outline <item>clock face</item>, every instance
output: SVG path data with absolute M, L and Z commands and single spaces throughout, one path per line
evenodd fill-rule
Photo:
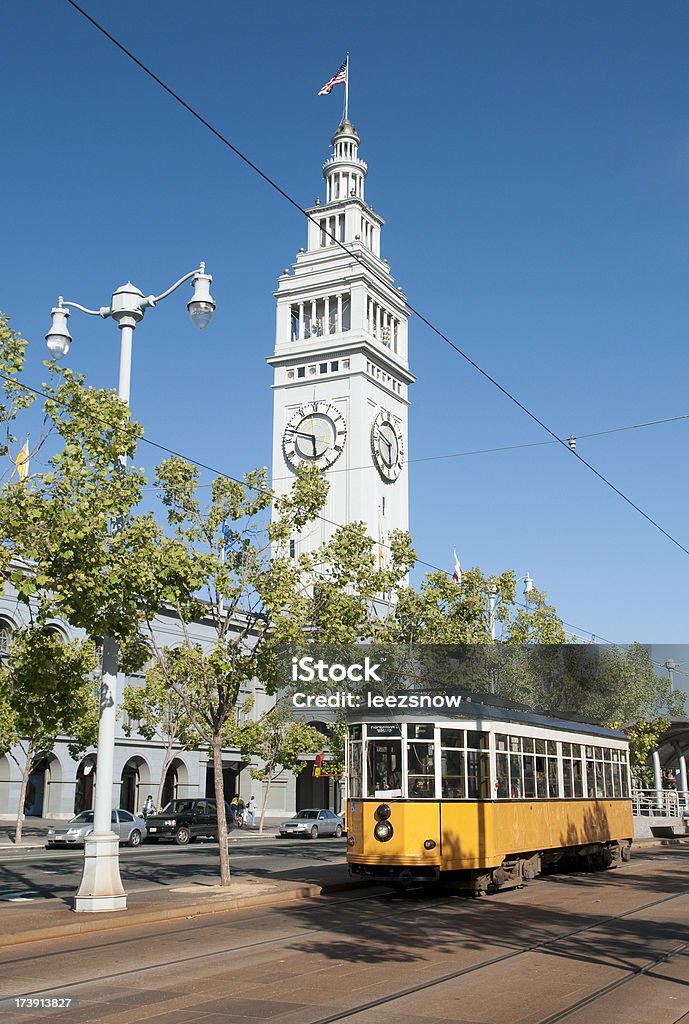
M 347 430 L 344 418 L 337 408 L 325 401 L 314 401 L 303 406 L 290 418 L 283 435 L 283 451 L 288 462 L 295 468 L 306 461 L 314 463 L 320 468 L 327 468 L 334 463 L 343 451 L 346 440 Z
M 404 452 L 402 435 L 398 427 L 388 412 L 381 411 L 373 422 L 371 430 L 371 445 L 374 462 L 382 478 L 389 483 L 396 480 L 402 469 Z

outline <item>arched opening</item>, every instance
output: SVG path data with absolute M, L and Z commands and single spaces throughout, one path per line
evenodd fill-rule
M 175 758 L 168 767 L 166 774 L 162 792 L 161 802 L 161 806 L 164 806 L 172 800 L 181 798 L 189 795 L 188 791 L 189 787 L 189 776 L 187 768 L 184 762 L 179 758 Z
M 74 804 L 73 810 L 76 815 L 84 810 L 88 810 L 94 808 L 94 802 L 96 775 L 96 754 L 90 754 L 82 760 L 77 769 Z
M 29 777 L 24 804 L 24 812 L 27 817 L 43 817 L 59 811 L 59 787 L 61 780 L 61 767 L 57 758 L 53 755 L 48 755 L 40 758 L 34 765 Z
M 141 756 L 136 756 L 129 759 L 122 769 L 119 807 L 134 813 L 140 808 L 142 808 L 151 785 L 150 772 L 146 762 Z
M 11 773 L 11 767 L 9 759 L 5 754 L 0 757 L 0 814 L 5 814 L 9 813 L 9 801 Z
M 4 661 L 8 656 L 11 637 L 15 625 L 8 619 L 4 617 L 0 617 L 0 661 Z

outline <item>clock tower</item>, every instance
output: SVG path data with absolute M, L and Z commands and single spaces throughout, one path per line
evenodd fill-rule
M 324 471 L 331 487 L 322 517 L 308 526 L 290 545 L 293 555 L 315 549 L 331 537 L 337 525 L 364 520 L 383 560 L 390 530 L 408 528 L 407 424 L 408 388 L 415 379 L 408 369 L 407 305 L 402 291 L 394 285 L 387 261 L 380 257 L 381 217 L 365 202 L 364 189 L 368 165 L 358 157 L 359 136 L 349 120 L 343 120 L 332 139 L 332 156 L 322 165 L 326 186 L 325 205 L 318 198 L 309 210 L 307 249 L 300 249 L 291 270 L 285 270 L 278 280 L 275 350 L 268 360 L 274 372 L 273 488 L 278 495 L 290 489 L 298 465 L 312 461 Z

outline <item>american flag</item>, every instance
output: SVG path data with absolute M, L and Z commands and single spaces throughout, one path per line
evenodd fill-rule
M 347 77 L 347 63 L 345 60 L 335 74 L 321 89 L 317 95 L 328 95 L 336 84 L 346 83 Z

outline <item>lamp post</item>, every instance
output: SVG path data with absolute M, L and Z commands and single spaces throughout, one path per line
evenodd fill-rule
M 494 584 L 490 584 L 488 588 L 488 610 L 490 637 L 492 641 L 496 641 L 496 618 L 495 614 L 497 597 L 497 589 Z M 525 598 L 529 601 L 529 594 L 534 590 L 533 581 L 528 572 L 526 575 L 517 579 L 514 583 L 524 582 L 524 588 L 523 593 Z
M 93 831 L 86 837 L 82 879 L 74 901 L 74 910 L 82 912 L 100 912 L 126 909 L 126 895 L 120 878 L 118 837 L 111 830 L 118 663 L 118 643 L 112 638 L 104 638 L 103 646 Z M 115 319 L 121 333 L 118 397 L 129 405 L 133 332 L 147 310 L 167 297 L 185 282 L 191 280 L 194 289 L 192 297 L 187 305 L 192 321 L 199 330 L 209 325 L 216 304 L 210 293 L 211 276 L 206 274 L 203 261 L 198 268 L 186 274 L 159 296 L 146 296 L 129 281 L 113 293 L 110 306 L 92 310 L 74 302 L 65 302 L 61 296 L 53 309 L 51 327 L 46 337 L 48 349 L 54 358 L 62 358 L 68 353 L 72 340 L 67 323 L 72 308 L 89 315 Z M 124 467 L 124 454 L 119 460 Z

